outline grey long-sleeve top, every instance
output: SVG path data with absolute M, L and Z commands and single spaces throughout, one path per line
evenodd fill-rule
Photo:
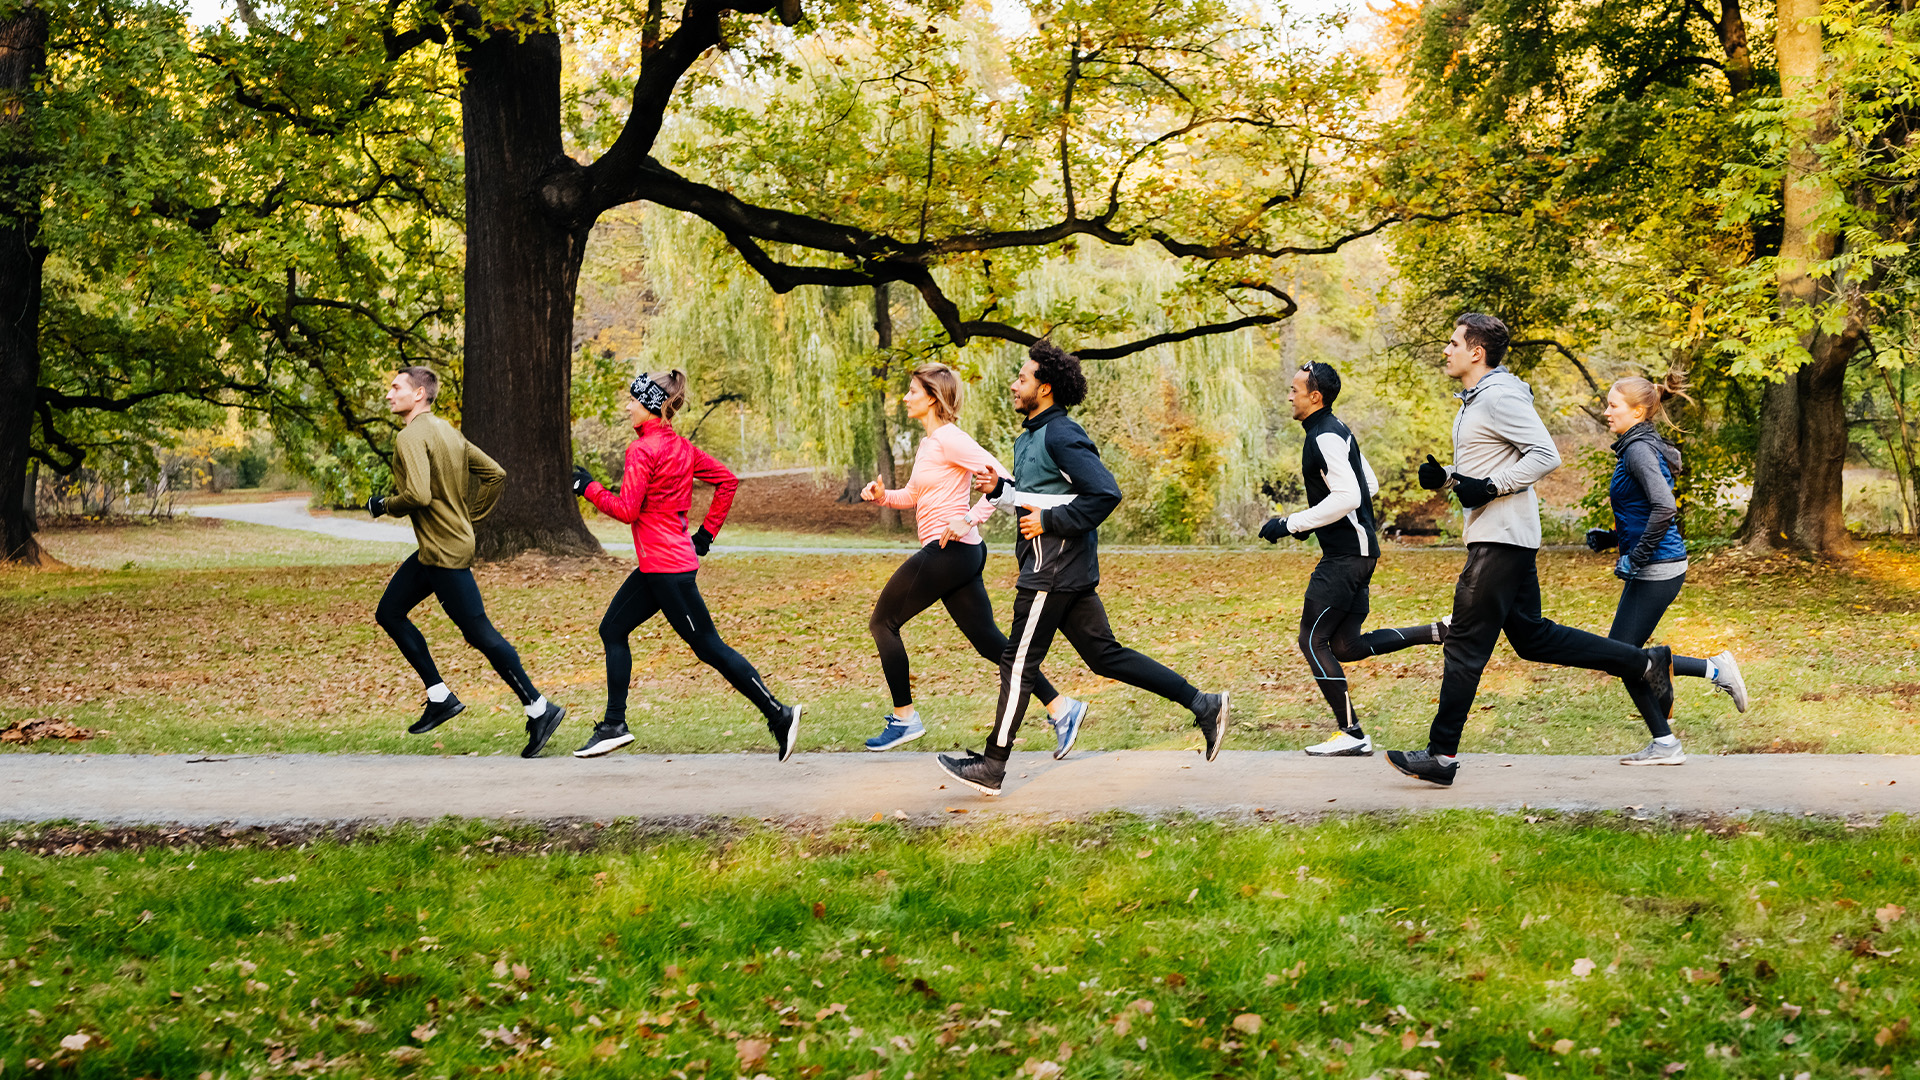
M 1539 502 L 1532 486 L 1562 464 L 1554 443 L 1535 410 L 1530 386 L 1502 366 L 1483 377 L 1473 388 L 1455 395 L 1462 401 L 1454 423 L 1454 460 L 1449 472 L 1470 477 L 1491 479 L 1498 494 L 1490 503 L 1465 511 L 1466 543 L 1500 543 L 1536 549 L 1541 545 Z

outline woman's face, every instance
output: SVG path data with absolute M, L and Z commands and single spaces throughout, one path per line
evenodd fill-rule
M 903 400 L 908 417 L 916 421 L 924 421 L 931 413 L 934 406 L 934 399 L 926 392 L 919 379 L 911 379 Z
M 1603 413 L 1610 431 L 1616 435 L 1623 434 L 1645 419 L 1645 411 L 1630 406 L 1619 389 L 1615 388 L 1609 391 L 1606 406 Z
M 625 404 L 630 421 L 630 426 L 637 428 L 648 418 L 652 415 L 639 400 L 628 395 Z

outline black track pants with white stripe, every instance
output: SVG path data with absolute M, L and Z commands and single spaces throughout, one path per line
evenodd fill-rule
M 636 570 L 630 574 L 612 599 L 598 629 L 605 649 L 608 685 L 607 720 L 624 721 L 633 660 L 628 641 L 632 632 L 657 612 L 665 614 L 676 633 L 691 647 L 697 658 L 718 672 L 770 720 L 779 719 L 783 706 L 766 687 L 752 664 L 721 640 L 695 581 L 696 572 L 649 573 Z
M 1352 704 L 1342 662 L 1353 662 L 1419 645 L 1439 643 L 1432 623 L 1413 627 L 1360 632 L 1369 608 L 1353 611 L 1330 607 L 1309 597 L 1304 603 L 1300 625 L 1299 646 L 1339 728 L 1359 738 L 1364 733 Z
M 1009 757 L 1040 667 L 1056 633 L 1062 633 L 1094 674 L 1144 689 L 1186 708 L 1191 708 L 1199 693 L 1186 679 L 1158 662 L 1116 641 L 1100 598 L 1095 591 L 1052 592 L 1018 589 L 1007 650 L 1002 659 L 999 699 L 985 757 L 1004 761 Z

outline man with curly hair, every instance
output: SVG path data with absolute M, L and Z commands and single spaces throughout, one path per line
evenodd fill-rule
M 1085 398 L 1087 384 L 1077 357 L 1044 340 L 1034 344 L 1011 388 L 1013 407 L 1026 418 L 1015 445 L 1012 483 L 990 471 L 976 475 L 976 486 L 1000 506 L 1012 506 L 1019 522 L 1016 554 L 1021 568 L 1008 647 L 1002 658 L 998 707 L 985 752 L 938 756 L 939 765 L 950 777 L 988 795 L 1000 794 L 1008 760 L 1038 673 L 1056 632 L 1063 633 L 1094 674 L 1148 690 L 1191 711 L 1204 738 L 1203 753 L 1209 762 L 1216 758 L 1229 722 L 1228 693 L 1202 693 L 1178 673 L 1116 641 L 1097 590 L 1099 579 L 1096 530 L 1121 502 L 1121 493 L 1085 430 L 1066 413 Z M 1070 751 L 1076 731 L 1057 731 L 1056 759 Z

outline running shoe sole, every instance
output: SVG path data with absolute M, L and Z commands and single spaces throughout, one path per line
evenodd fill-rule
M 462 703 L 458 703 L 454 709 L 444 715 L 430 721 L 424 718 L 416 721 L 408 728 L 409 734 L 419 735 L 428 733 L 450 720 L 464 712 L 466 706 Z
M 627 745 L 635 741 L 635 735 L 629 733 L 611 738 L 593 742 L 586 746 L 572 752 L 575 758 L 590 758 L 604 755 L 614 750 Z
M 866 741 L 865 746 L 867 750 L 874 752 L 883 752 L 923 737 L 927 730 L 923 727 L 917 730 L 911 731 L 889 742 L 877 745 L 871 740 Z
M 1636 758 L 1624 757 L 1620 760 L 1620 764 L 1630 766 L 1647 766 L 1680 765 L 1685 763 L 1687 759 L 1684 752 L 1670 757 L 1652 758 Z
M 979 782 L 967 778 L 952 770 L 943 756 L 936 759 L 939 766 L 950 778 L 988 796 L 998 796 L 1002 789 L 998 787 L 989 787 Z
M 529 741 L 520 756 L 526 759 L 538 758 L 566 716 L 566 709 L 550 702 L 547 710 L 538 718 L 530 720 L 528 729 Z
M 803 706 L 796 704 L 790 707 L 789 722 L 783 737 L 780 741 L 778 760 L 783 763 L 791 758 L 797 745 L 797 738 Z
M 1313 747 L 1306 748 L 1304 752 L 1310 757 L 1368 757 L 1373 755 L 1374 751 L 1369 741 L 1347 749 L 1335 751 L 1316 751 Z
M 1748 710 L 1750 702 L 1742 674 L 1732 652 L 1724 652 L 1711 658 L 1711 662 L 1718 668 L 1720 677 L 1727 680 L 1727 686 L 1722 688 L 1719 679 L 1714 680 L 1715 686 L 1730 694 L 1737 711 L 1743 714 Z

